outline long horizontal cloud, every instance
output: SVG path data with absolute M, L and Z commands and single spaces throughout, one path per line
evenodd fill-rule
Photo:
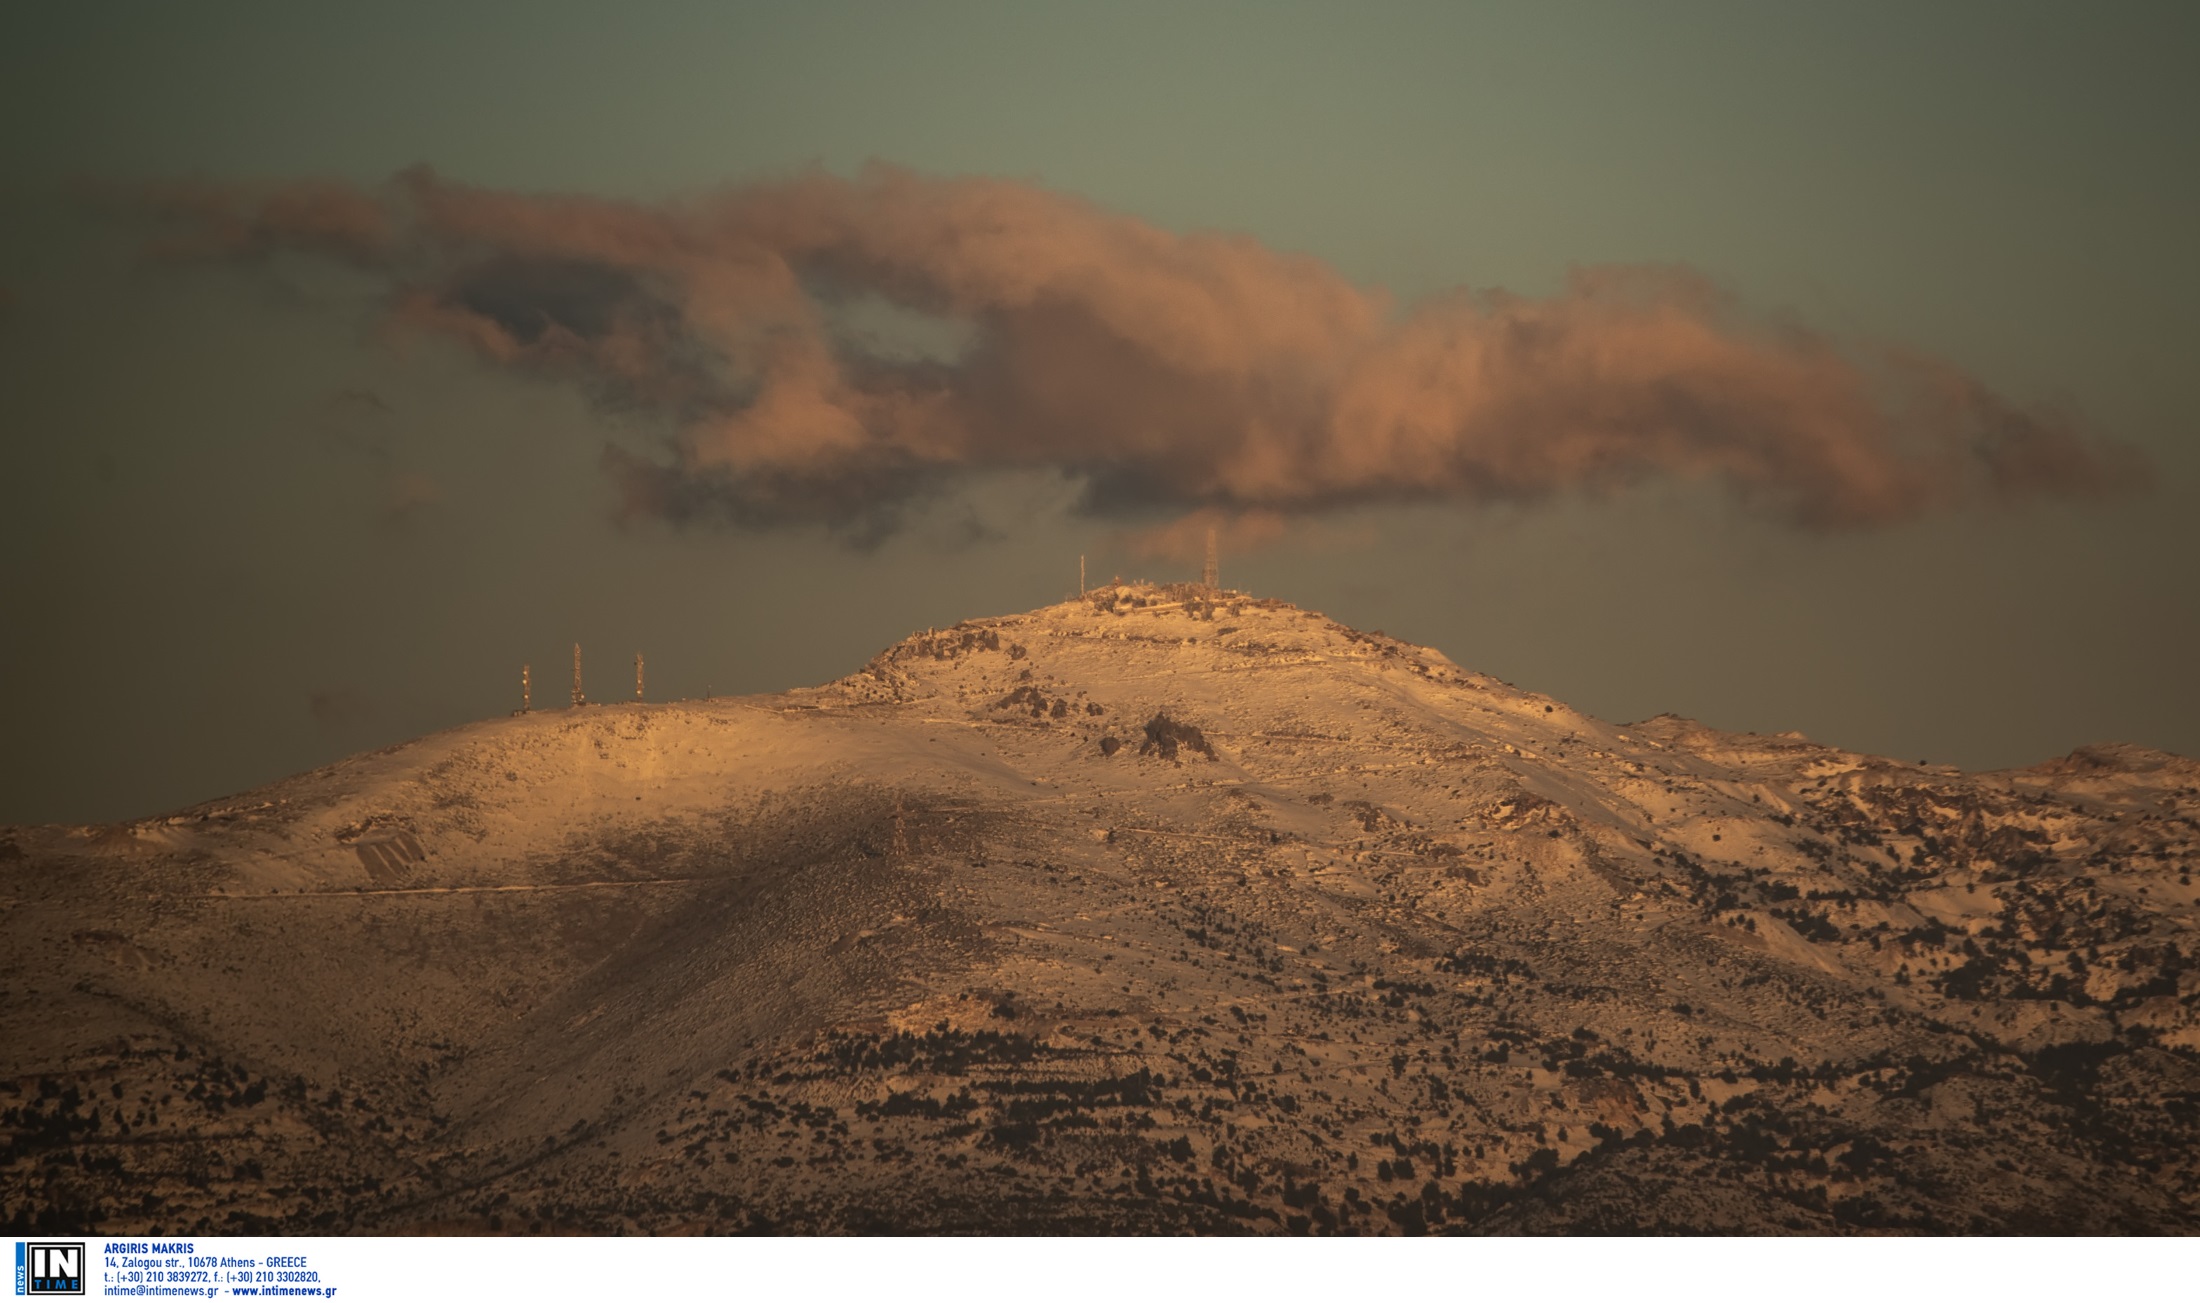
M 1975 499 L 2104 493 L 2133 481 L 2137 463 L 2052 415 L 2023 409 L 1942 361 L 1754 322 L 1699 276 L 1671 267 L 1582 270 L 1549 299 L 1457 291 L 1401 309 L 1318 262 L 1225 234 L 1178 234 L 1022 183 L 935 178 L 877 165 L 850 179 L 817 172 L 662 207 L 468 188 L 416 169 L 372 190 L 338 184 L 162 187 L 140 201 L 170 222 L 167 249 L 234 259 L 296 252 L 344 262 L 387 282 L 392 327 L 451 335 L 496 366 L 577 379 L 605 402 L 663 413 L 675 432 L 663 448 L 606 454 L 634 510 L 671 517 L 886 528 L 908 496 L 969 470 L 1050 468 L 1080 477 L 1095 511 L 1201 510 L 1264 519 L 1349 504 L 1530 499 L 1668 475 L 1716 480 L 1759 509 L 1810 526 L 1872 525 Z M 849 305 L 880 302 L 960 328 L 956 347 L 929 355 L 873 346 L 845 326 Z

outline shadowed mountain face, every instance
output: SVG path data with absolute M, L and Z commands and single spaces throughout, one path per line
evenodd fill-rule
M 1617 728 L 1405 644 L 1278 603 L 1196 588 L 1108 587 L 1082 601 L 910 637 L 844 681 L 775 697 L 560 710 L 472 725 L 183 814 L 110 827 L 0 829 L 0 1122 L 9 1226 L 110 1232 L 383 1231 L 2181 1231 L 2200 1230 L 2200 975 L 2193 966 L 2200 764 L 2136 747 L 2096 747 L 2030 770 L 1968 775 L 1662 718 Z

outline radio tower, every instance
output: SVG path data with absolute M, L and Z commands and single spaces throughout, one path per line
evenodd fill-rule
M 579 707 L 586 704 L 582 686 L 581 644 L 575 643 L 573 649 L 572 706 Z
M 1202 580 L 1203 586 L 1211 590 L 1218 587 L 1218 565 L 1217 530 L 1210 526 L 1206 535 L 1205 561 Z
M 521 680 L 522 686 L 522 701 L 521 714 L 530 713 L 531 709 L 531 666 L 523 663 Z
M 1085 556 L 1080 553 L 1079 560 L 1079 593 L 1082 597 L 1087 592 Z
M 644 694 L 644 658 L 642 653 L 637 652 L 635 656 L 635 696 L 637 701 L 643 700 Z

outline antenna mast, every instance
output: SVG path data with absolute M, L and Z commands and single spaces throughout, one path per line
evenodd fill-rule
M 521 677 L 522 695 L 522 701 L 521 714 L 530 713 L 531 709 L 531 665 L 523 664 Z
M 572 705 L 577 708 L 585 704 L 585 698 L 582 687 L 582 669 L 581 646 L 575 642 L 573 649 Z
M 642 653 L 638 651 L 635 656 L 635 696 L 637 701 L 643 700 L 644 694 L 644 658 Z
M 1208 589 L 1218 588 L 1218 565 L 1217 530 L 1213 527 L 1209 527 L 1206 534 L 1206 543 L 1205 560 L 1202 583 Z

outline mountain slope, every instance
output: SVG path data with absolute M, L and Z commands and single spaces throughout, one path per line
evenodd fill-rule
M 1290 605 L 1194 588 L 1108 587 L 1080 601 L 910 637 L 844 681 L 779 696 L 546 712 L 471 725 L 162 820 L 0 832 L 6 939 L 0 1082 L 10 1224 L 118 1232 L 258 1229 L 903 1230 L 2195 1230 L 2200 1093 L 2193 869 L 2200 764 L 2135 747 L 2095 747 L 2029 770 L 1967 775 L 1661 718 L 1622 728 Z

